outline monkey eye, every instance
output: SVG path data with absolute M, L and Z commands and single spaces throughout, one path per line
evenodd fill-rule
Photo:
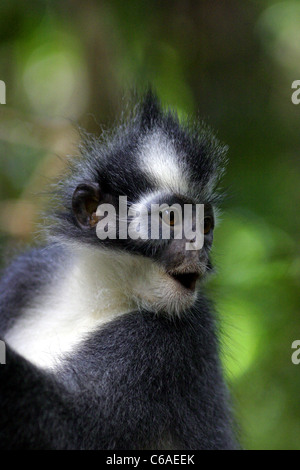
M 170 226 L 175 226 L 180 223 L 180 216 L 177 210 L 173 207 L 172 209 L 168 208 L 161 211 L 160 212 L 160 217 L 163 221 L 165 223 Z
M 203 228 L 204 234 L 208 234 L 211 230 L 213 227 L 213 220 L 211 216 L 205 216 L 204 219 L 204 224 Z

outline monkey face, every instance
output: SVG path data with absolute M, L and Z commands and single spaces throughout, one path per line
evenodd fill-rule
M 142 279 L 146 280 L 140 287 L 140 292 L 143 296 L 143 306 L 147 305 L 152 308 L 178 314 L 192 306 L 197 297 L 197 291 L 201 280 L 212 267 L 209 257 L 210 249 L 212 244 L 213 238 L 214 219 L 212 206 L 206 204 L 205 209 L 203 243 L 202 247 L 198 249 L 187 250 L 187 245 L 191 240 L 182 234 L 181 238 L 175 239 L 173 230 L 171 239 L 166 241 L 161 239 L 152 241 L 152 267 L 149 272 L 151 276 L 145 275 L 140 277 L 142 284 Z
M 88 138 L 83 146 L 81 158 L 74 162 L 72 172 L 63 189 L 63 203 L 65 210 L 55 215 L 61 222 L 55 228 L 60 237 L 71 241 L 73 245 L 93 247 L 93 253 L 105 253 L 107 265 L 113 273 L 110 277 L 124 287 L 124 295 L 145 307 L 157 310 L 179 311 L 191 305 L 196 299 L 199 282 L 211 268 L 209 253 L 212 244 L 214 223 L 214 207 L 219 198 L 216 188 L 224 167 L 226 147 L 221 145 L 207 128 L 188 124 L 181 125 L 174 113 L 162 111 L 154 97 L 148 96 L 135 115 L 113 133 L 100 140 Z M 181 209 L 186 205 L 203 205 L 203 244 L 195 250 L 187 250 L 187 245 L 195 242 L 190 234 L 183 233 L 179 238 L 175 236 L 175 216 L 161 209 L 161 216 L 168 214 L 171 234 L 169 238 L 163 238 L 161 228 L 153 237 L 150 229 L 151 213 L 150 208 L 156 204 L 178 205 Z M 146 215 L 141 225 L 134 216 L 135 212 Z M 105 225 L 112 236 L 105 236 Z M 193 214 L 191 227 L 198 219 Z M 138 236 L 132 235 L 140 224 Z M 120 198 L 126 198 L 125 202 L 120 205 Z M 124 222 L 124 212 L 127 218 Z
M 191 306 L 196 300 L 199 282 L 211 267 L 209 254 L 213 238 L 214 218 L 212 205 L 208 203 L 202 205 L 202 226 L 200 223 L 197 205 L 191 200 L 177 194 L 160 191 L 148 194 L 132 205 L 126 197 L 117 198 L 110 193 L 103 196 L 103 203 L 96 207 L 99 202 L 100 188 L 93 185 L 80 184 L 74 193 L 73 200 L 73 209 L 83 230 L 97 233 L 99 253 L 104 247 L 106 254 L 105 263 L 109 264 L 116 280 L 122 276 L 119 282 L 125 289 L 124 295 L 134 300 L 136 305 L 156 311 L 179 312 Z M 198 225 L 202 230 L 202 245 L 195 247 L 198 234 Z M 189 217 L 191 230 L 186 229 L 190 225 L 186 222 Z

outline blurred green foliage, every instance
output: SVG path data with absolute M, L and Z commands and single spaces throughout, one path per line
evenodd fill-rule
M 64 134 L 61 122 L 72 120 L 85 126 L 89 131 L 100 132 L 99 123 L 107 125 L 122 108 L 124 91 L 153 84 L 163 102 L 178 109 L 180 115 L 200 116 L 210 124 L 230 147 L 228 172 L 223 182 L 229 196 L 225 201 L 221 222 L 216 230 L 214 256 L 217 269 L 207 287 L 216 301 L 221 323 L 222 356 L 233 395 L 244 446 L 251 449 L 300 449 L 300 367 L 291 363 L 291 343 L 300 337 L 299 289 L 300 285 L 300 255 L 299 250 L 300 108 L 291 103 L 291 83 L 300 77 L 300 1 L 295 1 L 192 1 L 85 1 L 0 0 L 0 79 L 5 81 L 7 89 L 7 104 L 0 107 L 0 186 L 1 208 L 7 207 L 7 201 L 25 200 L 36 188 L 36 181 L 47 176 L 40 162 L 55 161 L 57 135 Z M 14 238 L 17 243 L 23 235 L 6 229 L 9 210 L 2 213 L 2 247 Z

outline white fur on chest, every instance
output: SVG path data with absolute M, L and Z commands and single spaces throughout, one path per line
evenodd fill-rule
M 133 309 L 133 305 L 128 299 L 117 275 L 113 273 L 107 256 L 98 256 L 92 249 L 81 250 L 64 274 L 57 277 L 50 286 L 46 286 L 43 293 L 34 301 L 33 305 L 25 310 L 21 317 L 7 333 L 5 339 L 16 351 L 38 366 L 45 368 L 54 368 L 58 366 L 61 358 L 68 353 L 72 352 L 80 342 L 87 338 L 89 334 L 115 318 Z
M 38 366 L 45 368 L 59 368 L 60 361 L 64 356 L 78 349 L 78 345 L 93 332 L 118 317 L 131 311 L 142 309 L 150 310 L 155 312 L 166 311 L 170 314 L 178 315 L 182 310 L 190 307 L 196 298 L 196 294 L 186 294 L 178 287 L 176 282 L 154 261 L 143 256 L 110 250 L 106 251 L 99 248 L 85 247 L 74 244 L 66 248 L 71 253 L 72 261 L 58 273 L 53 274 L 53 281 L 39 294 L 7 333 L 5 339 L 16 351 Z

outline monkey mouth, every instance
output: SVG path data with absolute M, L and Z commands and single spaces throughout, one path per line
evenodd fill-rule
M 196 284 L 198 277 L 199 279 L 199 274 L 195 272 L 191 273 L 179 273 L 175 274 L 175 273 L 170 274 L 171 277 L 178 283 L 183 287 L 188 290 L 193 292 L 195 289 Z

